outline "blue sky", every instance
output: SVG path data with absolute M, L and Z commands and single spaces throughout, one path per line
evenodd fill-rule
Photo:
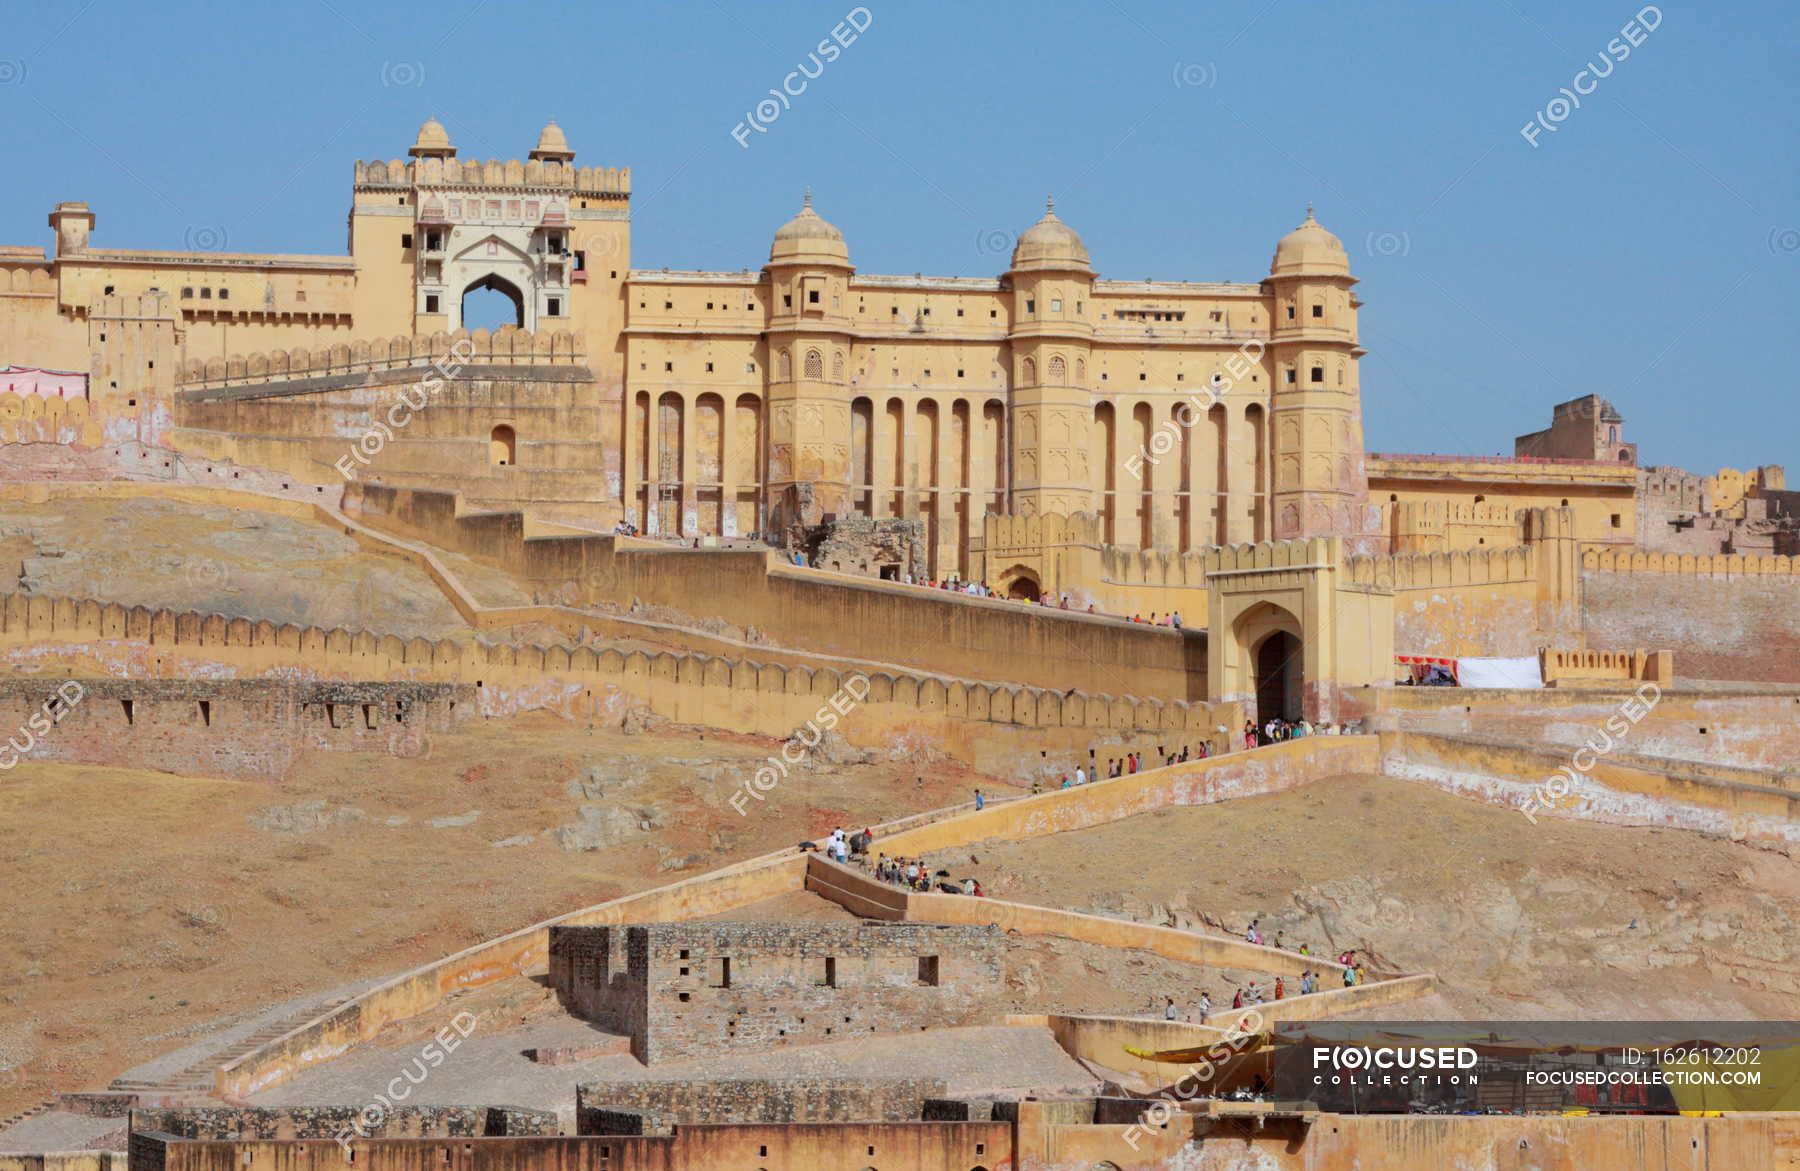
M 581 163 L 633 167 L 636 267 L 755 268 L 808 183 L 864 272 L 995 275 L 1006 263 L 993 241 L 1030 224 L 1050 191 L 1106 277 L 1256 281 L 1309 200 L 1348 247 L 1364 301 L 1363 409 L 1373 450 L 1509 453 L 1513 435 L 1545 425 L 1553 402 L 1598 390 L 1619 405 L 1644 460 L 1698 469 L 1800 461 L 1800 417 L 1791 404 L 1800 347 L 1793 311 L 1800 268 L 1796 111 L 1800 6 L 1771 3 L 1659 4 L 1624 61 L 1605 54 L 1641 5 L 1500 0 L 1492 5 L 1277 2 L 867 3 L 868 27 L 760 133 L 731 131 L 855 6 L 843 3 L 631 5 L 444 0 L 432 5 L 293 0 L 285 4 L 12 0 L 0 63 L 0 141 L 10 162 L 0 243 L 47 243 L 44 217 L 56 199 L 86 199 L 97 213 L 96 244 L 170 249 L 222 239 L 227 250 L 343 253 L 352 159 L 401 156 L 425 116 L 443 119 L 464 157 L 523 157 L 547 116 L 562 123 Z M 1611 62 L 1575 110 L 1548 107 L 1587 64 Z M 1538 115 L 1544 120 L 1534 147 L 1520 131 Z

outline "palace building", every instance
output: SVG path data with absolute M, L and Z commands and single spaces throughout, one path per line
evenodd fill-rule
M 257 434 L 305 464 L 297 416 L 343 431 L 346 411 L 317 410 L 334 392 L 291 385 L 384 365 L 396 339 L 448 338 L 461 328 L 464 296 L 488 288 L 507 296 L 519 330 L 562 339 L 573 362 L 554 379 L 501 379 L 462 426 L 433 430 L 441 450 L 423 463 L 486 503 L 550 506 L 594 520 L 628 520 L 657 535 L 745 536 L 857 514 L 922 522 L 931 576 L 968 571 L 968 548 L 989 515 L 1096 514 L 1106 544 L 1175 550 L 1306 535 L 1369 536 L 1380 522 L 1368 511 L 1359 398 L 1356 285 L 1342 243 L 1311 216 L 1278 241 L 1268 276 L 1252 283 L 1122 281 L 1098 277 L 1081 236 L 1050 209 L 1017 236 L 1006 271 L 983 279 L 859 274 L 844 236 L 805 202 L 776 232 L 761 270 L 677 272 L 631 268 L 629 169 L 580 167 L 559 126 L 548 124 L 525 162 L 463 161 L 442 125 L 428 120 L 404 161 L 356 163 L 347 257 L 99 249 L 90 239 L 97 218 L 84 203 L 57 205 L 53 256 L 7 249 L 11 304 L 1 345 L 43 367 L 91 368 L 93 400 L 114 408 L 160 403 L 175 429 L 202 448 Z M 216 390 L 255 383 L 263 389 L 221 429 Z M 368 476 L 406 483 L 399 442 Z M 585 434 L 540 426 L 573 411 Z

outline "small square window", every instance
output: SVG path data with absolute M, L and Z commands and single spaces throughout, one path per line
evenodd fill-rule
M 1322 367 L 1315 366 L 1310 369 L 1310 381 L 1315 384 L 1322 384 L 1324 381 L 1324 371 Z
M 931 376 L 931 372 L 930 368 L 925 368 L 922 372 L 922 376 L 928 378 Z
M 107 285 L 104 289 L 104 295 L 113 295 L 115 291 L 115 286 L 111 285 Z
M 929 316 L 932 310 L 928 307 L 926 307 L 921 310 L 921 316 Z
M 1051 304 L 1051 311 L 1060 313 L 1062 310 L 1062 303 L 1061 299 L 1052 299 Z
M 413 248 L 414 244 L 412 233 L 403 233 L 401 236 L 401 243 L 403 250 Z
M 439 296 L 436 294 L 428 294 L 425 299 L 425 312 L 429 314 L 435 314 L 439 312 Z
M 890 316 L 897 316 L 900 310 L 898 306 L 892 306 Z
M 1176 382 L 1181 382 L 1185 381 L 1185 373 L 1177 373 L 1176 378 Z
M 1295 311 L 1293 306 L 1286 306 L 1286 316 L 1288 320 L 1293 320 L 1295 317 Z
M 990 309 L 990 319 L 997 318 L 997 310 Z
M 714 302 L 706 302 L 706 309 L 710 311 L 714 309 Z
M 965 310 L 959 307 L 956 311 L 956 316 L 960 318 L 965 316 Z
M 664 309 L 665 311 L 673 309 L 672 301 L 664 301 Z
M 1140 372 L 1138 376 L 1140 382 L 1143 382 L 1147 380 L 1147 376 L 1145 372 Z
M 1311 314 L 1313 318 L 1323 318 L 1323 306 L 1320 304 L 1314 304 L 1311 308 Z
M 747 362 L 745 365 L 745 373 L 755 373 L 756 369 L 754 362 Z
M 819 304 L 821 299 L 819 289 L 808 290 L 808 304 Z
M 1622 517 L 1621 514 L 1611 514 L 1610 520 L 1612 528 L 1621 528 Z
M 958 369 L 956 375 L 959 379 L 965 377 L 965 371 L 962 369 Z
M 553 317 L 561 315 L 561 299 L 556 297 L 548 298 L 547 314 Z
M 710 361 L 705 363 L 705 370 L 708 374 L 714 372 L 714 364 Z
M 211 299 L 213 291 L 210 287 L 204 287 L 200 289 L 200 299 Z
M 1296 373 L 1292 368 L 1285 370 L 1285 382 L 1290 385 L 1296 383 Z
M 673 372 L 673 364 L 671 360 L 670 362 L 664 362 L 664 368 L 665 372 Z
M 1028 299 L 1026 303 L 1026 313 L 1035 313 L 1035 300 Z
M 791 294 L 783 294 L 783 304 L 785 308 L 791 308 L 792 304 L 792 298 Z

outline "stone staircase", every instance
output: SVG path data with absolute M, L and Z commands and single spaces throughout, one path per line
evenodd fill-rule
M 353 996 L 342 996 L 320 1002 L 263 1025 L 251 1033 L 176 1072 L 157 1078 L 145 1080 L 122 1077 L 113 1080 L 108 1087 L 111 1091 L 182 1098 L 211 1096 L 215 1085 L 215 1072 L 219 1067 L 240 1057 L 347 1003 Z
M 0 1121 L 0 1133 L 3 1133 L 19 1123 L 54 1108 L 59 1100 L 53 1096 Z

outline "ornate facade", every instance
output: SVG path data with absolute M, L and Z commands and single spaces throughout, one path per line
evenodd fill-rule
M 1269 275 L 1255 284 L 1102 280 L 1080 236 L 1051 209 L 1017 237 L 1007 270 L 989 279 L 859 274 L 843 236 L 810 205 L 777 231 L 762 270 L 673 272 L 630 268 L 630 170 L 583 167 L 553 122 L 524 162 L 462 161 L 443 126 L 427 121 L 405 160 L 356 163 L 347 257 L 99 250 L 89 241 L 95 218 L 85 204 L 58 204 L 54 255 L 5 249 L 10 299 L 1 341 L 11 361 L 93 371 L 92 395 L 111 408 L 166 406 L 177 439 L 229 456 L 229 445 L 193 395 L 227 384 L 268 384 L 232 415 L 234 434 L 283 432 L 281 402 L 300 373 L 356 373 L 403 342 L 455 334 L 465 294 L 494 288 L 511 300 L 519 329 L 561 337 L 586 363 L 578 415 L 597 420 L 589 435 L 532 435 L 530 380 L 497 386 L 484 399 L 518 473 L 511 488 L 469 465 L 470 495 L 487 504 L 572 504 L 589 521 L 630 520 L 651 534 L 737 537 L 854 514 L 921 521 L 932 574 L 964 572 L 987 515 L 1097 514 L 1106 544 L 1183 551 L 1217 544 L 1313 535 L 1365 538 L 1381 523 L 1368 507 L 1360 413 L 1355 285 L 1342 244 L 1311 216 L 1278 242 Z M 560 490 L 544 498 L 525 474 L 554 451 Z M 398 457 L 371 477 L 407 483 L 410 466 Z M 447 444 L 433 487 L 464 464 Z M 484 431 L 475 419 L 456 438 Z

